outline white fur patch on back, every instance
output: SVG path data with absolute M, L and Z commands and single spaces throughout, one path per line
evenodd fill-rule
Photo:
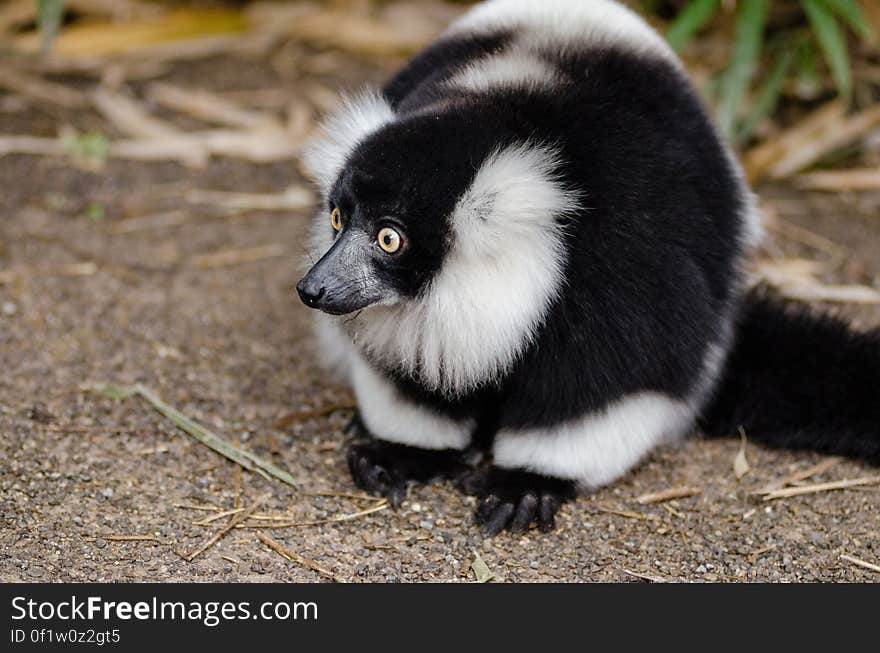
M 392 108 L 381 94 L 375 91 L 365 91 L 351 98 L 343 99 L 341 108 L 322 122 L 320 129 L 320 136 L 308 144 L 302 156 L 302 162 L 318 184 L 325 195 L 343 168 L 348 157 L 356 146 L 370 135 L 395 119 Z
M 466 66 L 449 81 L 450 85 L 473 91 L 483 91 L 493 88 L 523 87 L 528 88 L 555 88 L 563 83 L 560 73 L 551 65 L 532 53 L 525 51 L 509 51 L 483 58 Z
M 677 439 L 687 432 L 693 423 L 695 412 L 688 404 L 655 392 L 645 392 L 629 396 L 612 404 L 603 410 L 558 426 L 519 432 L 501 430 L 496 436 L 493 452 L 495 465 L 505 468 L 521 468 L 532 472 L 576 481 L 585 489 L 594 489 L 615 480 L 629 470 L 656 446 Z
M 507 370 L 528 345 L 562 283 L 565 260 L 561 219 L 577 208 L 578 196 L 564 187 L 558 177 L 558 154 L 547 146 L 520 143 L 495 152 L 484 161 L 468 190 L 460 198 L 451 217 L 454 241 L 438 273 L 422 297 L 395 305 L 369 307 L 357 318 L 344 323 L 357 346 L 381 362 L 407 372 L 429 389 L 452 395 L 461 394 L 495 378 Z
M 358 354 L 351 358 L 351 377 L 358 404 L 360 416 L 368 430 L 377 438 L 393 442 L 429 449 L 465 449 L 469 443 L 476 424 L 470 420 L 458 422 L 437 414 L 405 398 L 390 381 L 379 374 Z
M 448 35 L 471 34 L 482 34 L 495 31 L 513 31 L 515 43 L 553 51 L 590 46 L 621 46 L 631 51 L 663 56 L 677 62 L 677 58 L 661 36 L 633 11 L 613 0 L 489 0 L 476 6 L 452 25 L 448 31 Z

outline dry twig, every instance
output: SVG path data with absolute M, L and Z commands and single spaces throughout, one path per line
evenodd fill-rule
M 600 512 L 617 515 L 622 517 L 644 521 L 648 521 L 652 517 L 633 512 L 599 505 L 596 507 Z
M 839 285 L 822 283 L 816 276 L 825 271 L 825 266 L 820 262 L 804 259 L 790 258 L 777 261 L 763 260 L 758 263 L 753 283 L 764 282 L 775 289 L 786 298 L 802 301 L 818 301 L 861 304 L 880 304 L 880 291 L 865 285 L 850 284 Z
M 102 535 L 99 536 L 83 538 L 87 541 L 94 541 L 101 539 L 108 541 L 123 542 L 138 542 L 142 541 L 147 542 L 162 543 L 157 537 L 150 535 Z
M 63 85 L 47 81 L 7 67 L 0 67 L 0 87 L 31 99 L 73 109 L 81 108 L 89 104 L 86 96 L 81 92 Z
M 701 494 L 703 489 L 692 487 L 677 487 L 653 493 L 649 493 L 639 496 L 636 500 L 639 504 L 644 505 L 663 502 L 674 499 L 685 498 Z
M 775 545 L 770 545 L 758 549 L 748 554 L 747 557 L 751 565 L 752 564 L 756 564 L 759 557 L 776 549 L 778 547 Z
M 244 511 L 244 508 L 237 508 L 229 510 L 223 511 L 202 519 L 193 521 L 193 525 L 205 526 L 219 519 L 237 514 Z M 240 469 L 238 466 L 236 469 Z
M 880 566 L 855 557 L 846 554 L 842 554 L 841 559 L 845 560 L 854 564 L 858 566 L 872 571 L 880 573 Z
M 873 107 L 851 116 L 846 116 L 846 106 L 842 100 L 835 100 L 822 106 L 797 124 L 777 137 L 767 141 L 747 152 L 744 158 L 744 166 L 751 182 L 767 176 L 774 179 L 787 177 L 808 167 L 833 151 L 864 136 L 880 124 L 880 107 Z
M 257 539 L 265 545 L 290 561 L 312 570 L 335 582 L 344 583 L 348 582 L 348 580 L 322 567 L 314 561 L 298 554 L 262 533 L 256 533 Z
M 243 524 L 236 526 L 236 528 L 247 529 L 275 529 L 299 527 L 314 526 L 335 523 L 356 519 L 385 509 L 389 507 L 386 499 L 381 499 L 377 505 L 364 510 L 349 514 L 324 519 L 298 522 L 293 522 L 273 524 L 269 523 L 265 524 Z
M 231 100 L 205 90 L 183 88 L 164 83 L 157 83 L 148 86 L 147 93 L 152 100 L 166 107 L 185 114 L 202 121 L 229 127 L 249 129 L 261 127 L 275 127 L 279 130 L 283 128 L 275 117 L 267 113 L 246 109 Z
M 257 247 L 241 249 L 231 249 L 197 256 L 192 259 L 191 266 L 200 269 L 207 269 L 251 263 L 281 256 L 285 254 L 287 250 L 283 245 L 277 243 Z
M 762 488 L 755 490 L 751 493 L 756 495 L 763 494 L 767 494 L 791 484 L 804 480 L 825 472 L 829 470 L 840 462 L 843 458 L 835 457 L 831 457 L 821 462 L 804 469 L 795 472 L 772 482 Z
M 95 106 L 109 122 L 113 124 L 118 130 L 133 137 L 150 139 L 157 138 L 171 138 L 179 136 L 182 132 L 174 126 L 151 115 L 141 103 L 128 96 L 101 88 L 97 88 L 92 94 L 91 99 Z
M 308 188 L 296 185 L 288 188 L 280 193 L 244 193 L 194 189 L 187 191 L 184 197 L 188 203 L 199 205 L 205 204 L 218 207 L 226 210 L 251 211 L 297 211 L 309 208 L 314 204 L 314 196 Z
M 799 175 L 793 179 L 795 185 L 803 189 L 836 193 L 852 191 L 875 191 L 880 190 L 880 168 L 865 168 L 863 169 L 851 169 L 840 171 L 825 171 Z
M 880 484 L 880 476 L 875 476 L 871 477 L 864 477 L 852 479 L 785 488 L 772 491 L 768 493 L 764 496 L 764 501 L 768 501 L 777 499 L 816 493 L 839 490 L 855 487 L 874 485 Z
M 250 516 L 267 499 L 269 495 L 264 495 L 259 498 L 245 510 L 234 515 L 226 525 L 218 531 L 191 553 L 184 557 L 190 562 L 205 551 L 214 545 L 221 539 L 230 532 L 242 521 Z
M 666 583 L 670 581 L 668 579 L 660 576 L 636 572 L 623 568 L 617 568 L 622 572 L 630 576 L 634 577 L 654 583 Z

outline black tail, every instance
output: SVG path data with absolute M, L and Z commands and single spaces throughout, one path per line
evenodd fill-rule
M 732 436 L 742 427 L 750 440 L 778 448 L 805 449 L 848 456 L 880 464 L 880 329 L 864 333 L 856 332 L 841 320 L 811 312 L 804 307 L 772 298 L 761 292 L 752 292 L 745 302 L 738 321 L 735 342 L 714 397 L 705 410 L 699 425 L 708 436 Z

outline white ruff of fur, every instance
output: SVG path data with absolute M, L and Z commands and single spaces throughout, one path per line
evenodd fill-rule
M 389 306 L 368 307 L 358 318 L 344 323 L 355 344 L 381 365 L 397 368 L 416 378 L 424 387 L 453 396 L 469 391 L 504 374 L 528 345 L 562 283 L 565 258 L 561 220 L 577 206 L 577 195 L 564 187 L 557 176 L 558 156 L 551 148 L 520 143 L 492 154 L 483 163 L 468 190 L 460 197 L 451 219 L 455 239 L 438 274 L 420 298 Z
M 345 385 L 353 385 L 352 374 L 353 361 L 358 355 L 346 333 L 342 330 L 335 317 L 315 311 L 315 331 L 319 355 L 318 359 L 321 365 L 328 373 L 333 381 Z
M 453 24 L 448 31 L 447 35 L 478 34 L 509 30 L 514 32 L 514 42 L 531 48 L 557 51 L 570 47 L 581 49 L 586 46 L 619 46 L 631 52 L 660 55 L 680 66 L 677 58 L 661 36 L 636 14 L 624 6 L 612 0 L 491 0 L 478 5 Z
M 302 156 L 303 165 L 320 186 L 322 192 L 326 195 L 342 170 L 348 157 L 358 144 L 385 125 L 393 121 L 395 117 L 392 109 L 388 103 L 377 91 L 364 91 L 352 98 L 343 100 L 342 108 L 323 121 L 320 130 L 320 136 L 308 144 Z
M 356 353 L 351 359 L 351 380 L 356 395 L 360 416 L 370 433 L 383 440 L 429 449 L 464 449 L 468 445 L 475 426 L 474 420 L 455 421 L 437 414 L 406 399 L 387 379 L 376 372 Z
M 320 128 L 320 135 L 307 145 L 302 158 L 304 164 L 319 186 L 325 197 L 342 170 L 348 157 L 357 145 L 384 126 L 396 120 L 391 107 L 378 91 L 366 90 L 351 98 L 343 99 L 341 109 L 324 120 Z M 316 332 L 323 365 L 341 382 L 350 381 L 351 369 L 351 359 L 356 353 L 347 335 L 343 332 L 335 318 L 322 314 L 316 314 Z M 334 234 L 329 224 L 329 215 L 321 210 L 313 220 L 308 235 L 310 258 L 303 258 L 304 272 L 333 245 Z

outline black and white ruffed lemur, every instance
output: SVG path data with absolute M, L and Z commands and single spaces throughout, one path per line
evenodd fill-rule
M 321 188 L 324 204 L 311 230 L 311 254 L 317 261 L 296 287 L 305 304 L 320 311 L 317 332 L 325 360 L 344 375 L 357 397 L 359 437 L 347 451 L 354 483 L 400 504 L 408 482 L 450 476 L 479 497 L 477 518 L 486 533 L 552 527 L 560 502 L 621 477 L 651 450 L 700 428 L 710 435 L 735 435 L 741 426 L 752 440 L 776 447 L 808 448 L 880 462 L 880 332 L 856 333 L 843 324 L 746 289 L 744 265 L 762 232 L 758 212 L 737 163 L 714 128 L 681 64 L 662 38 L 630 10 L 610 0 L 492 0 L 475 6 L 377 92 L 365 92 L 344 103 L 309 149 L 304 161 Z M 476 447 L 486 453 L 478 465 L 468 453 Z

